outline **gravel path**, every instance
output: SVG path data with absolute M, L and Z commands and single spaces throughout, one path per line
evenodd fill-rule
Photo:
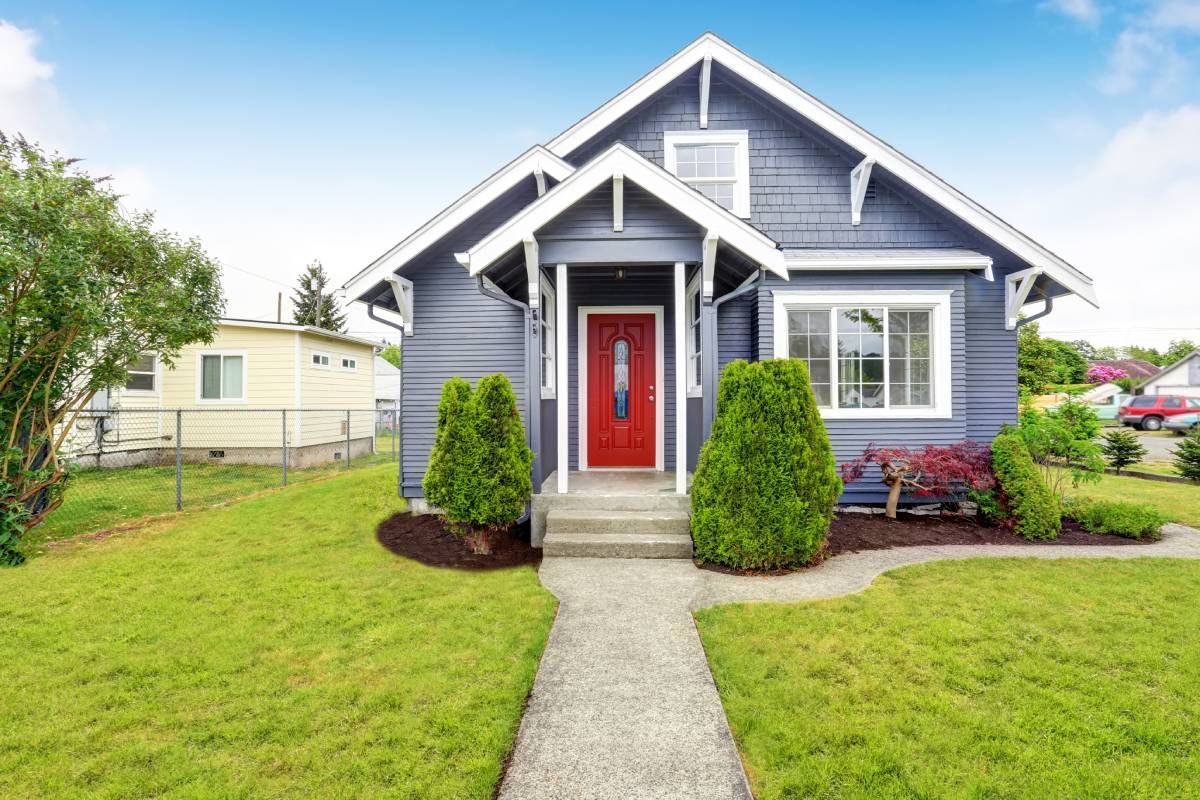
M 991 557 L 1084 558 L 1200 557 L 1200 531 L 1169 524 L 1160 543 L 1136 547 L 952 545 L 899 548 L 840 555 L 815 568 L 785 576 L 754 578 L 698 570 L 690 561 L 550 558 L 543 561 L 539 577 L 561 602 L 499 797 L 504 800 L 618 798 L 624 800 L 682 798 L 743 799 L 751 796 L 691 615 L 692 610 L 722 603 L 750 601 L 788 601 L 837 596 L 865 589 L 880 573 L 901 566 L 928 561 Z

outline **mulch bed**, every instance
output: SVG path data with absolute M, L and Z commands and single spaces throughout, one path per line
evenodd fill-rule
M 1149 540 L 1137 540 L 1110 535 L 1088 533 L 1078 522 L 1064 519 L 1059 537 L 1049 541 L 1029 541 L 1006 528 L 984 526 L 971 519 L 950 515 L 922 515 L 900 512 L 894 522 L 881 514 L 845 513 L 836 515 L 829 531 L 826 550 L 818 561 L 844 553 L 927 545 L 1099 545 L 1138 546 L 1154 543 Z M 696 562 L 699 567 L 722 573 L 744 575 L 783 575 L 797 570 L 754 571 L 740 570 Z
M 473 554 L 464 541 L 445 530 L 442 518 L 437 515 L 416 515 L 402 512 L 384 521 L 377 529 L 377 540 L 393 554 L 414 560 L 429 566 L 467 570 L 488 570 L 540 563 L 542 550 L 530 547 L 529 522 L 516 526 L 508 532 L 495 535 L 492 539 L 492 553 L 488 555 Z

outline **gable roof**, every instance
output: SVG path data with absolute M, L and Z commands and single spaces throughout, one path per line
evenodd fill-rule
M 220 318 L 219 322 L 221 326 L 232 327 L 256 328 L 308 333 L 312 335 L 324 337 L 330 339 L 374 347 L 381 347 L 380 342 L 354 336 L 309 325 L 295 323 L 275 322 L 243 319 L 237 318 Z
M 535 145 L 482 181 L 456 201 L 373 261 L 340 287 L 352 297 L 359 296 L 466 221 L 521 181 L 540 171 L 560 182 L 575 170 L 572 166 L 540 145 Z
M 546 147 L 554 155 L 566 157 L 649 99 L 672 82 L 708 58 L 714 61 L 827 132 L 980 232 L 1092 305 L 1099 307 L 1092 279 L 1054 253 L 956 189 L 933 173 L 778 74 L 710 32 L 706 32 L 633 84 L 549 142 Z
M 467 253 L 455 255 L 473 276 L 478 274 L 603 183 L 615 176 L 622 176 L 719 237 L 720 241 L 736 249 L 759 264 L 787 280 L 788 275 L 783 253 L 774 240 L 665 170 L 623 144 L 617 143 L 579 168 L 544 195 L 523 209 L 471 248 Z
M 1148 379 L 1157 375 L 1162 370 L 1156 364 L 1140 359 L 1091 360 L 1090 365 L 1100 365 L 1109 366 L 1124 371 L 1129 377 L 1137 379 Z
M 1194 350 L 1172 364 L 1161 368 L 1159 372 L 1133 388 L 1137 389 L 1141 388 L 1154 382 L 1176 368 L 1181 366 L 1194 358 L 1200 357 L 1200 350 Z

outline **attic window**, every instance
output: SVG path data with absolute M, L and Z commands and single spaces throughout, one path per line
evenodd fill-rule
M 664 131 L 664 165 L 667 170 L 715 202 L 743 218 L 750 218 L 748 132 L 743 130 L 739 131 L 704 130 L 700 131 Z

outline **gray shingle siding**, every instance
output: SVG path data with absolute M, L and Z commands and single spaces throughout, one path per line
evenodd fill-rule
M 720 67 L 714 67 L 714 79 L 709 96 L 709 130 L 748 130 L 751 179 L 751 222 L 785 247 L 962 247 L 962 231 L 940 214 L 930 212 L 878 179 L 873 180 L 875 196 L 864 202 L 861 225 L 851 226 L 849 173 L 855 162 L 823 141 L 823 136 L 806 124 L 788 118 L 722 77 Z M 619 140 L 661 166 L 663 162 L 663 130 L 698 130 L 698 88 L 695 75 L 683 77 L 649 103 L 570 155 L 569 160 L 578 166 Z
M 607 181 L 558 217 L 537 231 L 538 242 L 543 242 L 561 238 L 582 239 L 700 238 L 703 233 L 696 224 L 630 181 L 626 179 L 623 194 L 623 232 L 614 232 L 612 182 Z

